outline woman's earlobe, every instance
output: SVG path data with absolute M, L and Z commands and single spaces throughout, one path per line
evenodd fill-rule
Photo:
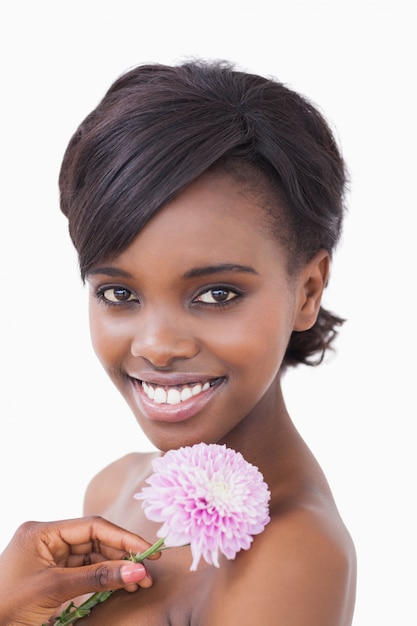
M 320 250 L 308 263 L 302 271 L 299 279 L 298 294 L 298 302 L 294 326 L 294 330 L 299 331 L 305 331 L 312 327 L 316 321 L 319 312 L 323 292 L 328 282 L 330 267 L 330 258 L 329 253 L 325 250 Z

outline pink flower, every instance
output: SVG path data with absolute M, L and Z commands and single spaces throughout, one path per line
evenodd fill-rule
M 219 567 L 219 552 L 232 560 L 241 549 L 249 549 L 254 535 L 261 533 L 270 520 L 268 507 L 270 493 L 262 475 L 256 467 L 246 461 L 240 453 L 228 448 L 224 445 L 200 443 L 192 446 L 169 451 L 163 456 L 152 461 L 154 473 L 145 481 L 150 484 L 134 497 L 143 501 L 144 512 L 150 520 L 162 523 L 157 535 L 163 539 L 167 547 L 190 545 L 193 559 L 190 570 L 196 570 L 201 557 Z

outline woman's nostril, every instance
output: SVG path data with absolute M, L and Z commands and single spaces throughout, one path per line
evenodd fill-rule
M 199 350 L 198 342 L 192 338 L 175 338 L 160 334 L 161 335 L 146 336 L 143 341 L 135 339 L 132 343 L 131 353 L 135 357 L 142 357 L 152 364 L 153 367 L 162 368 L 170 367 L 175 359 L 188 359 L 192 358 L 198 354 Z

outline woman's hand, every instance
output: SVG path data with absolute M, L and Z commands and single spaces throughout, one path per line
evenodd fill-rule
M 139 586 L 146 588 L 152 586 L 152 579 L 143 564 L 122 560 L 131 553 L 143 552 L 152 545 L 139 537 L 99 517 L 88 517 L 79 519 L 51 522 L 27 522 L 21 525 L 0 557 L 0 626 L 39 626 L 50 618 L 66 601 L 87 593 L 124 588 L 128 591 L 136 591 Z M 159 553 L 149 558 L 159 558 Z

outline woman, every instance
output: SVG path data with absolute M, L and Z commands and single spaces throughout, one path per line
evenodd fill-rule
M 331 258 L 340 233 L 344 210 L 345 168 L 338 147 L 323 117 L 309 101 L 276 81 L 234 70 L 226 63 L 196 62 L 176 66 L 148 65 L 135 68 L 119 78 L 73 136 L 64 157 L 60 178 L 61 203 L 78 256 L 82 275 L 90 290 L 90 321 L 93 346 L 103 366 L 131 408 L 141 428 L 160 452 L 149 454 L 132 453 L 112 463 L 92 480 L 85 498 L 86 515 L 99 515 L 155 541 L 157 525 L 147 520 L 133 498 L 151 472 L 151 459 L 169 450 L 201 442 L 227 444 L 260 469 L 271 492 L 270 523 L 248 551 L 241 551 L 234 560 L 223 559 L 219 569 L 202 562 L 197 572 L 189 572 L 190 555 L 187 548 L 170 549 L 160 561 L 148 564 L 155 585 L 137 594 L 116 593 L 88 617 L 88 624 L 207 625 L 267 625 L 347 626 L 351 623 L 354 603 L 356 564 L 353 543 L 340 517 L 325 476 L 289 416 L 281 388 L 281 375 L 288 366 L 320 364 L 343 320 L 321 307 L 322 294 L 328 280 Z

